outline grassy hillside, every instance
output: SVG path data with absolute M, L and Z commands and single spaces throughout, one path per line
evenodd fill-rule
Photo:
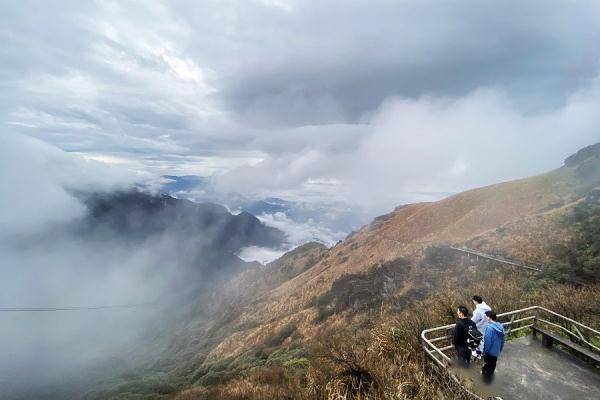
M 131 389 L 128 378 L 99 395 L 127 398 L 146 397 L 187 399 L 354 398 L 461 398 L 447 380 L 430 374 L 416 340 L 421 329 L 452 321 L 454 307 L 467 301 L 475 291 L 489 297 L 500 311 L 536 304 L 543 304 L 578 319 L 588 316 L 588 323 L 598 326 L 599 309 L 598 286 L 589 279 L 583 287 L 549 272 L 540 278 L 524 277 L 521 272 L 500 267 L 472 265 L 438 250 L 443 243 L 463 245 L 523 261 L 539 263 L 556 273 L 558 262 L 563 273 L 587 262 L 571 263 L 562 249 L 579 246 L 576 255 L 595 254 L 584 246 L 598 246 L 596 235 L 586 244 L 580 241 L 585 221 L 572 222 L 580 204 L 595 202 L 595 190 L 600 182 L 600 148 L 596 146 L 572 156 L 564 167 L 538 176 L 467 191 L 437 202 L 406 205 L 375 220 L 329 250 L 318 244 L 306 244 L 268 265 L 248 270 L 199 298 L 189 321 L 176 328 L 176 339 L 157 362 L 149 366 L 144 375 L 160 374 L 175 385 L 161 394 L 150 387 Z M 591 308 L 582 314 L 581 303 Z M 542 289 L 552 286 L 552 296 Z M 588 217 L 597 218 L 595 209 Z

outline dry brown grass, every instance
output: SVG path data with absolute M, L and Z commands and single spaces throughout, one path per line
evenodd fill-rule
M 435 373 L 420 347 L 419 334 L 425 328 L 453 323 L 457 305 L 471 306 L 470 297 L 479 293 L 499 313 L 539 304 L 596 328 L 600 321 L 600 284 L 578 287 L 559 285 L 543 288 L 544 281 L 521 274 L 487 266 L 474 266 L 456 262 L 444 262 L 440 267 L 422 260 L 424 248 L 440 243 L 461 243 L 486 251 L 529 262 L 546 263 L 553 260 L 552 246 L 567 244 L 572 238 L 572 230 L 557 223 L 583 195 L 572 168 L 563 168 L 540 176 L 469 191 L 435 203 L 415 204 L 400 208 L 379 221 L 361 230 L 328 251 L 319 250 L 319 257 L 307 264 L 301 253 L 295 257 L 292 278 L 275 287 L 267 287 L 244 311 L 257 326 L 252 330 L 239 330 L 221 356 L 262 343 L 272 343 L 267 338 L 284 324 L 294 323 L 296 336 L 285 340 L 311 347 L 310 367 L 292 371 L 272 366 L 257 368 L 232 381 L 208 388 L 198 388 L 179 394 L 178 400 L 205 399 L 316 399 L 320 400 L 461 399 L 463 394 L 447 375 Z M 370 267 L 400 258 L 408 261 L 406 284 L 382 301 L 378 310 L 344 310 L 315 322 L 313 300 L 331 288 L 340 278 L 364 273 Z M 366 318 L 368 324 L 358 323 Z
M 191 389 L 178 395 L 177 400 L 231 399 L 238 400 L 295 399 L 336 400 L 440 399 L 462 399 L 466 397 L 447 375 L 436 370 L 426 358 L 420 346 L 419 335 L 424 328 L 445 324 L 454 321 L 454 311 L 459 304 L 468 304 L 472 294 L 477 293 L 488 299 L 498 313 L 537 304 L 597 327 L 600 321 L 600 284 L 580 288 L 559 285 L 546 289 L 528 289 L 517 275 L 499 275 L 492 279 L 464 287 L 448 287 L 440 289 L 437 295 L 423 301 L 415 302 L 400 313 L 394 314 L 389 313 L 370 315 L 373 322 L 371 329 L 362 329 L 349 326 L 342 330 L 338 329 L 327 332 L 311 343 L 311 363 L 307 369 L 291 372 L 279 367 L 258 368 L 249 376 L 216 387 Z

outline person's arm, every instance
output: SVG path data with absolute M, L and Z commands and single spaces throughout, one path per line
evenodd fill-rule
M 456 322 L 452 332 L 452 342 L 454 345 L 458 344 L 458 338 L 459 332 L 458 334 L 459 327 L 458 320 L 457 323 Z
M 481 312 L 480 312 L 476 309 L 473 314 L 472 320 L 476 325 L 480 323 L 483 317 Z
M 454 330 L 453 339 L 453 344 L 458 345 L 462 345 L 464 341 L 465 335 L 465 330 L 463 321 L 459 319 L 456 323 Z
M 485 329 L 484 338 L 484 342 L 483 340 L 484 345 L 483 349 L 484 353 L 489 353 L 489 351 L 491 347 L 493 339 L 492 329 Z

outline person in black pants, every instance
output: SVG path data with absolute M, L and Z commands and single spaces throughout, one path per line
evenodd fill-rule
M 498 323 L 496 313 L 490 310 L 485 312 L 486 319 L 489 320 L 485 330 L 484 341 L 483 358 L 485 363 L 481 371 L 485 382 L 491 382 L 496 366 L 497 360 L 503 348 L 505 333 L 502 324 Z
M 482 368 L 481 372 L 484 377 L 484 380 L 489 381 L 491 381 L 491 379 L 495 370 L 498 357 L 488 354 L 484 353 L 483 356 L 484 364 Z
M 471 357 L 471 351 L 468 346 L 467 342 L 469 326 L 476 326 L 469 318 L 469 310 L 464 306 L 459 306 L 457 310 L 457 316 L 458 316 L 453 333 L 453 340 L 452 342 L 457 354 L 457 357 L 460 363 L 466 364 L 470 363 Z

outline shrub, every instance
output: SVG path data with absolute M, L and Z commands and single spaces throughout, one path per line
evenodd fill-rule
M 287 323 L 281 328 L 276 332 L 267 338 L 264 342 L 266 346 L 271 347 L 278 346 L 282 344 L 296 329 L 296 325 L 291 323 Z
M 208 386 L 226 383 L 230 380 L 235 377 L 235 374 L 229 371 L 213 371 L 211 370 L 200 378 L 197 382 L 198 385 Z
M 283 363 L 283 365 L 286 369 L 291 370 L 303 369 L 307 368 L 310 364 L 310 362 L 308 358 L 303 357 L 301 358 L 297 358 L 289 360 Z
M 319 324 L 325 321 L 327 318 L 335 313 L 335 310 L 331 307 L 326 306 L 322 305 L 318 305 L 320 306 L 317 306 L 317 312 L 315 317 L 313 321 L 315 324 Z
M 600 204 L 589 200 L 576 206 L 571 214 L 563 222 L 573 227 L 575 231 L 575 237 L 568 246 L 559 246 L 554 249 L 557 261 L 547 267 L 544 271 L 544 279 L 549 282 L 568 283 L 579 285 L 600 281 Z

